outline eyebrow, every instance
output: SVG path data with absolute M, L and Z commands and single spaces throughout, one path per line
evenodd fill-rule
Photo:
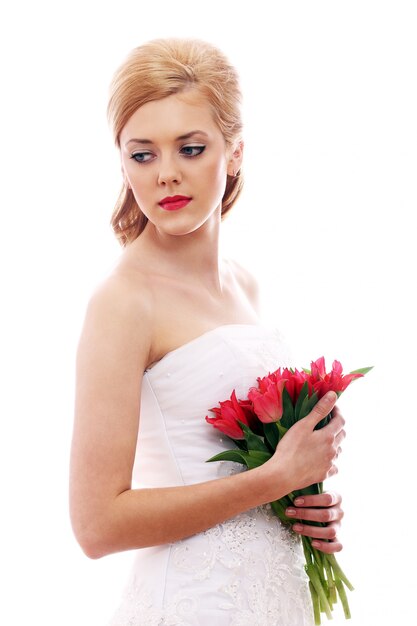
M 177 137 L 176 140 L 177 141 L 189 139 L 195 135 L 202 135 L 208 138 L 208 134 L 206 132 L 199 130 L 194 130 L 182 135 Z M 145 144 L 150 144 L 154 143 L 153 141 L 149 139 L 133 138 L 126 142 L 126 146 L 131 143 L 134 142 Z

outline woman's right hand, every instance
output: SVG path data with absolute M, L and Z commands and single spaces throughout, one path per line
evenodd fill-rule
M 345 436 L 343 428 L 345 421 L 337 408 L 334 409 L 332 418 L 326 426 L 318 430 L 314 430 L 315 426 L 333 410 L 338 396 L 333 392 L 328 392 L 316 405 L 309 414 L 291 427 L 280 441 L 273 456 L 264 466 L 268 471 L 281 478 L 285 476 L 288 483 L 288 493 L 296 489 L 300 489 L 322 481 L 337 473 L 335 462 L 340 451 L 340 446 Z

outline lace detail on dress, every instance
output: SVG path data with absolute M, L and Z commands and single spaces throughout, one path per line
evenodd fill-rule
M 188 573 L 193 582 L 214 579 L 220 568 L 224 580 L 224 568 L 229 571 L 227 582 L 219 587 L 219 609 L 228 613 L 229 619 L 226 623 L 231 626 L 306 626 L 312 624 L 312 615 L 301 553 L 299 537 L 283 526 L 267 505 L 247 512 L 204 532 L 205 550 L 198 552 L 186 542 L 179 542 L 173 552 L 173 564 L 178 571 Z M 264 549 L 261 553 L 255 549 L 257 545 L 263 545 Z M 259 539 L 263 539 L 263 543 L 259 544 Z
M 152 604 L 152 597 L 150 592 L 142 591 L 133 582 L 126 594 L 122 605 L 108 626 L 193 626 L 199 623 L 195 621 L 197 614 L 197 602 L 185 594 L 177 593 L 173 600 L 164 610 L 155 608 Z
M 160 612 L 152 607 L 152 603 L 151 594 L 144 591 L 138 592 L 134 583 L 132 583 L 124 595 L 123 600 L 119 609 L 107 626 L 135 626 L 139 625 L 160 626 Z

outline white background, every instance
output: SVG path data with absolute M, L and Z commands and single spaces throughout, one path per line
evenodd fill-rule
M 240 70 L 245 98 L 246 191 L 223 227 L 223 247 L 255 273 L 262 283 L 266 318 L 284 330 L 302 367 L 320 355 L 341 360 L 347 370 L 374 364 L 376 369 L 351 387 L 339 403 L 347 420 L 347 435 L 338 476 L 327 484 L 344 495 L 346 515 L 341 536 L 346 550 L 338 557 L 357 588 L 349 597 L 355 626 L 412 623 L 415 603 L 415 480 L 415 446 L 412 427 L 415 419 L 415 235 L 417 142 L 416 43 L 417 22 L 413 2 L 328 1 L 243 3 L 238 1 L 74 2 L 16 2 L 1 11 L 1 275 L 1 539 L 0 622 L 5 625 L 103 626 L 116 604 L 129 567 L 129 553 L 92 561 L 84 556 L 72 536 L 67 507 L 68 458 L 72 424 L 74 355 L 87 298 L 120 252 L 108 225 L 121 180 L 118 159 L 106 121 L 107 88 L 113 72 L 132 48 L 152 38 L 164 36 L 197 36 L 220 46 Z M 333 624 L 344 624 L 339 613 Z

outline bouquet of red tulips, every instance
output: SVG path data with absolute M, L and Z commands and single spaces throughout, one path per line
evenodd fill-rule
M 309 414 L 317 402 L 329 391 L 333 391 L 340 395 L 352 381 L 366 374 L 371 368 L 362 368 L 344 375 L 340 361 L 334 361 L 331 372 L 326 373 L 324 357 L 322 357 L 311 363 L 311 370 L 279 369 L 262 378 L 257 378 L 258 386 L 251 388 L 244 400 L 237 399 L 234 389 L 229 400 L 219 402 L 219 407 L 209 409 L 215 417 L 206 417 L 207 421 L 231 439 L 237 446 L 233 449 L 224 451 L 208 460 L 213 461 L 226 460 L 241 463 L 250 469 L 261 465 L 272 457 L 280 440 L 291 426 Z M 339 596 L 346 618 L 351 618 L 345 587 L 353 591 L 352 585 L 337 562 L 335 555 L 320 552 L 313 546 L 311 537 L 301 536 L 305 558 L 305 569 L 308 575 L 314 613 L 315 625 L 321 624 L 321 611 L 331 620 L 333 607 Z M 291 526 L 296 520 L 288 518 L 285 513 L 286 509 L 293 506 L 295 498 L 303 495 L 323 493 L 323 484 L 319 483 L 288 494 L 284 497 L 271 503 L 272 510 L 284 524 Z M 327 424 L 331 418 L 331 413 L 315 427 L 320 429 Z

